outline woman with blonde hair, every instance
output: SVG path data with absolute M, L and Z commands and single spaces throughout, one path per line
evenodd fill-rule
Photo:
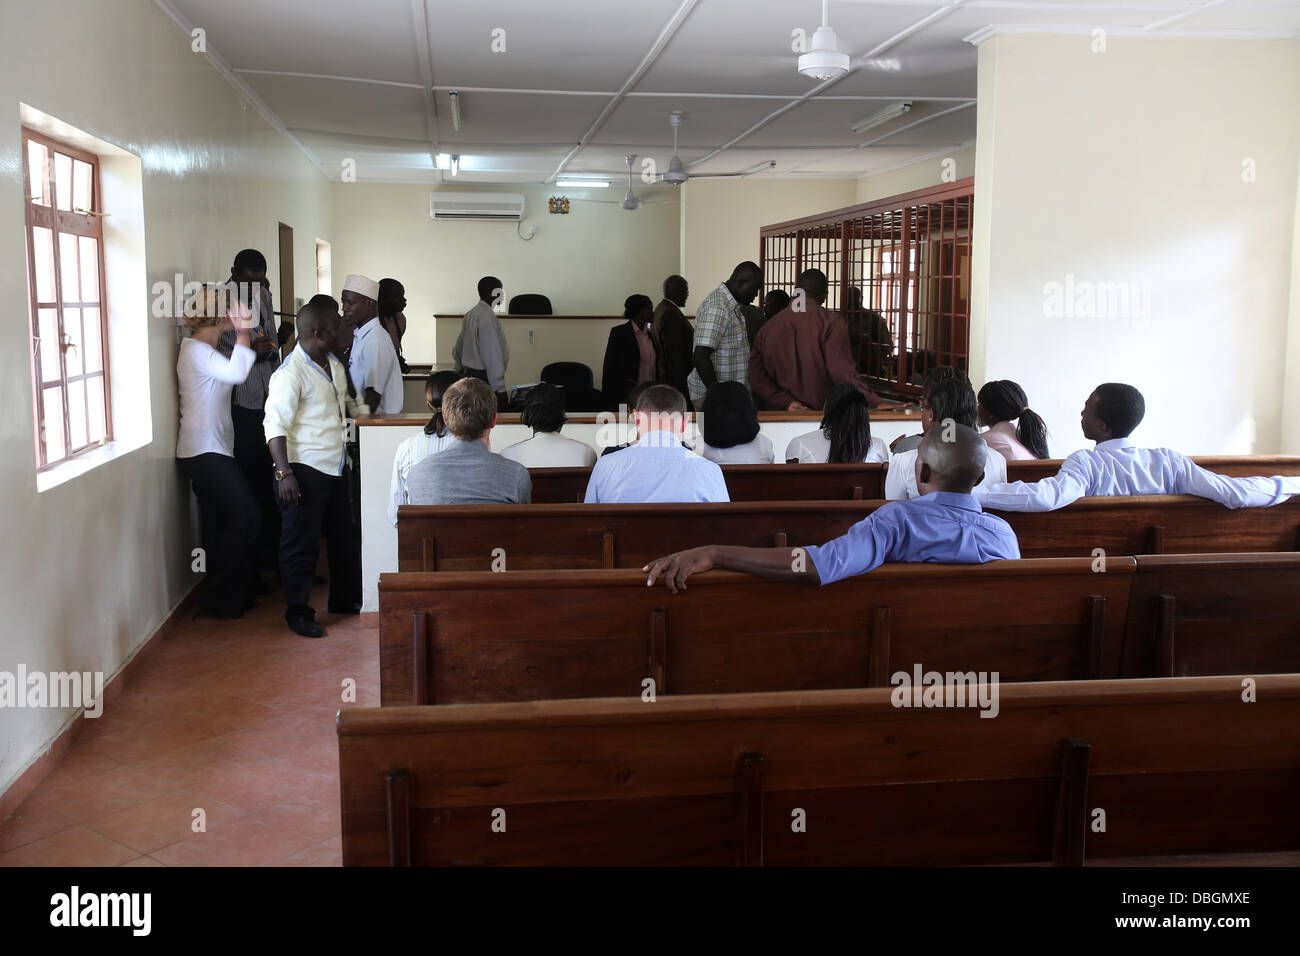
M 199 505 L 206 572 L 197 596 L 200 612 L 218 618 L 238 618 L 256 601 L 250 591 L 257 573 L 256 546 L 261 511 L 234 454 L 234 430 L 231 414 L 231 390 L 248 376 L 256 355 L 250 345 L 253 317 L 247 306 L 221 287 L 208 286 L 186 305 L 184 318 L 191 335 L 182 341 L 177 362 L 180 419 L 176 455 L 181 471 L 192 484 Z M 221 334 L 233 327 L 237 335 L 229 359 L 216 349 Z

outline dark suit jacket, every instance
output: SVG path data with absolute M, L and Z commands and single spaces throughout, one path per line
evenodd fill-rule
M 652 333 L 659 351 L 660 361 L 659 375 L 662 380 L 674 386 L 685 396 L 689 395 L 686 379 L 693 368 L 693 327 L 675 303 L 663 298 L 655 309 L 652 327 Z
M 631 321 L 626 321 L 611 329 L 603 362 L 602 389 L 611 408 L 616 409 L 620 403 L 626 403 L 633 388 L 638 384 L 638 373 L 640 361 L 640 353 Z M 655 343 L 656 369 L 659 364 L 659 349 Z

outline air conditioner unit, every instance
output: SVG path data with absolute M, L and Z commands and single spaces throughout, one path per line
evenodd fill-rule
M 461 192 L 431 191 L 430 196 L 430 218 L 436 221 L 461 220 L 481 220 L 518 222 L 523 218 L 525 207 L 525 196 L 521 194 L 488 192 Z

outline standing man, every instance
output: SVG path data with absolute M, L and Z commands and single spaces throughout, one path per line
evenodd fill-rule
M 400 367 L 392 340 L 381 324 L 378 315 L 379 283 L 363 275 L 351 274 L 346 278 L 341 298 L 345 326 L 352 331 L 352 345 L 348 360 L 348 370 L 359 400 L 369 406 L 372 414 L 401 414 L 403 401 L 403 387 Z
M 484 276 L 478 283 L 479 302 L 465 314 L 461 332 L 453 349 L 453 358 L 458 369 L 466 375 L 487 382 L 496 396 L 498 410 L 504 410 L 508 404 L 505 376 L 509 361 L 509 348 L 495 310 L 496 305 L 502 301 L 503 291 L 501 280 L 493 276 Z
M 258 564 L 264 568 L 274 568 L 278 561 L 280 522 L 271 472 L 272 467 L 263 432 L 264 411 L 270 378 L 280 363 L 279 349 L 293 334 L 293 326 L 286 322 L 276 326 L 270 290 L 266 280 L 267 263 L 263 254 L 254 249 L 243 249 L 236 255 L 222 293 L 244 304 L 252 314 L 251 345 L 255 359 L 247 378 L 232 389 L 230 411 L 234 437 L 233 455 L 261 510 L 257 547 Z M 236 342 L 236 330 L 230 328 L 218 338 L 217 351 L 231 359 Z M 258 577 L 256 584 L 260 593 L 268 590 Z
M 689 394 L 687 379 L 693 367 L 694 329 L 682 311 L 688 299 L 689 287 L 687 280 L 679 275 L 671 275 L 663 282 L 663 298 L 653 312 L 652 335 L 658 346 L 660 358 L 660 378 L 680 391 L 684 398 Z
M 361 594 L 360 545 L 350 512 L 348 487 L 344 476 L 345 436 L 349 420 L 361 410 L 348 393 L 345 367 L 332 353 L 338 349 L 342 320 L 336 300 L 317 294 L 297 316 L 298 345 L 271 377 L 265 415 L 265 433 L 274 470 L 281 521 L 280 572 L 286 600 L 285 618 L 291 630 L 304 637 L 324 636 L 309 599 L 322 533 L 329 549 L 329 613 L 352 614 L 360 612 Z
M 390 278 L 383 278 L 379 282 L 378 312 L 381 324 L 392 340 L 402 374 L 408 373 L 411 368 L 404 358 L 401 342 L 407 327 L 407 320 L 404 314 L 407 302 L 403 285 L 397 280 Z
M 859 376 L 851 353 L 848 334 L 844 323 L 824 308 L 829 280 L 821 270 L 809 269 L 800 274 L 796 284 L 797 293 L 794 303 L 770 319 L 759 332 L 749 359 L 749 380 L 755 395 L 761 397 L 771 410 L 813 410 L 823 408 L 831 388 L 836 384 L 850 383 L 859 389 L 873 408 L 881 401 Z
M 736 266 L 730 278 L 707 296 L 697 310 L 694 336 L 693 369 L 688 377 L 690 397 L 697 411 L 702 411 L 706 389 L 719 381 L 737 381 L 747 385 L 749 351 L 747 327 L 740 305 L 752 303 L 762 283 L 763 274 L 758 265 L 750 260 Z

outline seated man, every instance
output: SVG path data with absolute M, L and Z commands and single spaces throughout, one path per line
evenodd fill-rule
M 407 475 L 409 503 L 420 505 L 518 504 L 531 502 L 531 482 L 527 469 L 522 465 L 491 452 L 489 434 L 497 419 L 497 397 L 487 383 L 477 378 L 464 378 L 447 387 L 442 397 L 442 417 L 452 438 L 442 450 L 411 467 Z
M 683 446 L 681 439 L 685 426 L 686 402 L 680 392 L 668 385 L 656 384 L 646 388 L 636 400 L 634 415 L 638 441 L 615 454 L 601 457 L 593 468 L 584 502 L 625 503 L 710 501 L 725 502 L 730 500 L 722 472 L 718 465 Z
M 1001 518 L 983 513 L 971 489 L 982 479 L 985 445 L 973 428 L 957 425 L 947 441 L 938 429 L 930 429 L 924 438 L 915 463 L 915 478 L 922 496 L 909 501 L 885 504 L 830 543 L 805 549 L 708 546 L 680 552 L 659 559 L 644 567 L 651 587 L 659 577 L 675 593 L 690 575 L 717 567 L 774 579 L 826 584 L 869 571 L 886 562 L 980 563 L 1021 557 L 1013 529 Z
M 976 395 L 967 380 L 952 378 L 937 382 L 927 391 L 923 406 L 921 422 L 923 432 L 926 436 L 935 431 L 941 440 L 947 440 L 955 427 L 975 429 L 977 410 Z M 916 458 L 918 453 L 916 449 L 891 455 L 886 475 L 885 498 L 893 501 L 918 497 L 920 492 L 916 483 Z M 987 445 L 982 438 L 984 461 L 982 468 L 985 477 L 977 484 L 982 488 L 1006 480 L 1006 459 Z
M 998 483 L 976 493 L 986 507 L 1010 511 L 1053 511 L 1085 496 L 1150 495 L 1193 495 L 1214 500 L 1229 508 L 1273 506 L 1300 492 L 1300 477 L 1227 477 L 1202 469 L 1185 456 L 1168 448 L 1138 448 L 1129 436 L 1145 416 L 1145 401 L 1138 389 L 1118 382 L 1099 385 L 1088 398 L 1080 415 L 1084 437 L 1097 443 L 1093 450 L 1078 450 L 1065 459 L 1056 476 L 1033 482 Z

